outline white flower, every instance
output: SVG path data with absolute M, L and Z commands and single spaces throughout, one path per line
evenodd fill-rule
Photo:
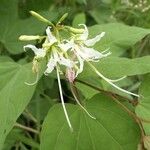
M 45 57 L 46 53 L 46 50 L 41 48 L 37 48 L 33 45 L 29 45 L 31 44 L 24 46 L 24 48 L 25 52 L 27 47 L 28 48 L 32 49 L 35 54 L 36 59 L 37 58 L 40 58 Z
M 75 63 L 76 62 L 71 61 L 71 60 L 66 58 L 58 53 L 55 48 L 54 50 L 52 50 L 50 59 L 49 60 L 47 65 L 47 69 L 45 71 L 45 75 L 47 75 L 52 72 L 57 65 L 58 64 L 66 66 L 67 68 L 71 68 L 74 67 Z
M 90 47 L 93 46 L 97 43 L 97 42 L 101 40 L 101 39 L 105 34 L 105 32 L 103 32 L 95 37 L 91 39 L 88 39 L 89 33 L 88 29 L 87 29 L 86 25 L 82 24 L 79 25 L 82 26 L 80 25 L 84 26 L 84 32 L 81 34 L 80 35 L 77 39 L 78 40 L 82 41 L 80 42 L 82 43 L 78 42 L 80 43 L 75 45 L 77 45 L 76 48 L 77 48 L 76 51 L 81 57 L 82 58 L 85 60 L 90 61 L 94 61 L 99 59 L 103 57 L 105 57 L 111 54 L 110 52 L 109 52 L 105 54 L 102 51 L 102 53 L 98 51 L 93 48 Z M 78 49 L 77 47 L 78 45 Z M 72 46 L 72 43 L 71 44 Z
M 84 27 L 84 32 L 82 34 L 78 34 L 73 37 L 70 41 L 66 40 L 65 40 L 60 44 L 58 44 L 59 48 L 65 52 L 67 52 L 69 50 L 73 51 L 77 59 L 79 64 L 79 68 L 77 69 L 76 76 L 83 71 L 84 61 L 97 61 L 101 58 L 106 57 L 111 54 L 110 52 L 106 53 L 106 51 L 102 52 L 100 52 L 96 50 L 95 49 L 90 47 L 91 46 L 95 45 L 105 34 L 105 32 L 103 32 L 95 37 L 91 39 L 88 39 L 89 33 L 87 28 L 86 25 L 82 24 L 80 24 L 80 26 L 83 25 Z

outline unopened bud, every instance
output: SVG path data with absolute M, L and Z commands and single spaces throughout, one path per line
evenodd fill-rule
M 18 38 L 20 39 L 18 40 L 25 41 L 38 40 L 42 38 L 43 37 L 38 36 L 40 35 L 32 36 L 33 35 L 30 36 L 26 35 L 22 35 Z
M 69 13 L 66 13 L 59 19 L 58 24 L 59 24 L 65 20 L 67 18 L 68 14 Z
M 69 82 L 73 83 L 75 79 L 75 70 L 71 68 L 67 68 L 66 71 L 66 78 L 67 78 Z
M 33 11 L 30 11 L 31 15 L 35 17 L 39 20 L 53 26 L 53 24 L 48 20 L 39 14 Z
M 65 26 L 65 28 L 72 32 L 76 34 L 82 34 L 84 31 L 84 29 L 79 29 L 68 26 Z

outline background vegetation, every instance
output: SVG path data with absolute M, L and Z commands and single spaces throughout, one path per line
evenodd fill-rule
M 0 149 L 5 150 L 99 150 L 143 150 L 145 149 L 150 150 L 150 74 L 149 76 L 150 68 L 150 35 L 150 1 L 148 0 L 54 0 L 0 0 Z M 26 81 L 32 81 L 36 78 L 31 69 L 32 65 L 33 53 L 29 52 L 25 53 L 22 46 L 27 44 L 18 40 L 18 37 L 23 34 L 32 35 L 45 34 L 46 25 L 30 16 L 29 11 L 34 10 L 47 18 L 53 22 L 57 22 L 64 13 L 70 13 L 64 23 L 76 27 L 81 23 L 85 23 L 89 28 L 91 37 L 105 30 L 106 35 L 100 42 L 96 44 L 95 48 L 100 51 L 110 48 L 112 55 L 95 64 L 99 71 L 108 77 L 114 79 L 125 75 L 129 77 L 117 83 L 120 87 L 139 94 L 139 99 L 123 93 L 116 90 L 99 78 L 86 65 L 83 72 L 77 79 L 75 83 L 78 95 L 83 104 L 90 112 L 96 116 L 97 121 L 91 120 L 76 104 L 74 100 L 67 81 L 62 77 L 63 91 L 68 112 L 74 129 L 72 134 L 67 125 L 60 102 L 57 80 L 54 73 L 47 77 L 43 75 L 43 68 L 41 65 L 41 77 L 37 85 L 33 86 L 28 86 L 23 83 Z M 40 43 L 34 43 L 32 44 L 40 45 Z

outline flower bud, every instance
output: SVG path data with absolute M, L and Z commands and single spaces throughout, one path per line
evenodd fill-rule
M 48 20 L 39 14 L 33 11 L 30 11 L 31 15 L 35 17 L 39 20 L 53 26 L 53 24 Z
M 65 26 L 66 29 L 76 34 L 82 34 L 84 31 L 84 29 L 79 29 L 68 26 Z
M 42 38 L 43 37 L 38 36 L 40 35 L 32 36 L 33 35 L 30 36 L 26 35 L 22 35 L 18 38 L 20 39 L 18 40 L 25 41 L 38 40 Z
M 59 19 L 58 24 L 59 24 L 65 20 L 67 18 L 68 14 L 69 13 L 66 13 Z
M 67 68 L 66 71 L 66 78 L 67 78 L 69 82 L 73 83 L 75 79 L 75 73 L 74 69 L 70 68 Z

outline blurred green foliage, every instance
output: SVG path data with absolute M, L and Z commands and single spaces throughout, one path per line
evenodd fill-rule
M 0 149 L 5 150 L 38 150 L 36 149 L 45 150 L 100 150 L 138 150 L 149 149 L 150 145 L 150 120 L 150 94 L 149 96 L 150 72 L 150 34 L 150 0 L 54 0 L 0 0 Z M 75 82 L 77 92 L 81 102 L 86 108 L 96 116 L 97 120 L 93 120 L 84 113 L 76 103 L 70 90 L 70 85 L 62 75 L 63 93 L 71 121 L 74 127 L 74 131 L 72 134 L 67 125 L 60 103 L 59 93 L 55 71 L 49 77 L 43 76 L 44 65 L 41 64 L 40 80 L 36 86 L 28 86 L 23 83 L 27 81 L 31 82 L 35 79 L 35 75 L 32 71 L 31 62 L 34 55 L 30 52 L 25 53 L 22 47 L 29 42 L 19 42 L 18 37 L 23 34 L 30 35 L 45 35 L 46 25 L 38 21 L 30 15 L 29 10 L 34 10 L 53 22 L 56 23 L 61 16 L 67 12 L 69 15 L 63 23 L 77 27 L 81 22 L 89 26 L 90 38 L 105 30 L 106 35 L 95 47 L 99 52 L 109 48 L 112 54 L 109 58 L 104 58 L 95 65 L 99 71 L 110 78 L 114 78 L 125 76 L 130 76 L 123 81 L 116 83 L 120 86 L 130 91 L 137 92 L 141 96 L 138 100 L 135 98 L 117 91 L 111 87 L 94 74 L 86 64 L 83 72 Z M 37 46 L 41 46 L 40 42 L 33 42 Z

